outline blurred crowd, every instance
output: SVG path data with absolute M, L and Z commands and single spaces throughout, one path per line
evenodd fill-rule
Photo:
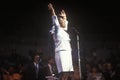
M 91 56 L 87 56 L 87 55 L 83 57 L 82 56 L 81 63 L 81 68 L 79 68 L 78 63 L 79 62 L 74 62 L 74 71 L 75 69 L 73 76 L 74 74 L 74 80 L 120 80 L 120 60 L 119 58 L 120 56 L 118 51 L 118 55 L 115 56 L 114 53 L 110 54 L 110 57 L 106 58 L 101 58 L 101 59 L 97 56 L 95 55 Z M 30 71 L 32 67 L 28 66 L 28 64 L 32 63 L 32 62 L 34 59 L 26 57 L 16 53 L 17 52 L 13 52 L 8 55 L 1 54 L 0 57 L 0 80 L 25 80 L 25 76 L 28 74 L 30 75 Z M 56 67 L 54 59 L 54 57 L 48 56 L 46 56 L 40 55 L 40 60 L 38 61 L 40 61 L 42 65 L 40 66 L 42 67 L 41 69 L 43 74 L 39 74 L 42 75 L 43 75 L 44 79 L 40 79 L 43 80 L 47 80 L 46 76 L 56 76 L 56 77 L 58 76 Z M 48 64 L 54 65 L 54 70 L 52 71 L 47 69 L 51 66 Z M 28 73 L 27 73 L 24 71 L 28 70 Z M 81 69 L 81 72 L 79 72 L 79 69 Z M 29 76 L 30 77 L 32 78 L 32 76 Z M 82 76 L 79 75 L 81 74 Z

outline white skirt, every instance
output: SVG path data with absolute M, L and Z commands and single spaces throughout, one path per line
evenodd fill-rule
M 56 64 L 58 71 L 58 73 L 63 72 L 69 72 L 74 71 L 73 68 L 72 56 L 71 51 L 59 51 L 55 53 L 55 58 Z

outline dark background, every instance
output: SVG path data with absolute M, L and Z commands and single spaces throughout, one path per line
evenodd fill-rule
M 24 55 L 28 54 L 29 50 L 34 49 L 42 49 L 43 51 L 46 55 L 53 52 L 51 52 L 52 46 L 51 48 L 52 43 L 50 37 L 49 32 L 51 25 L 51 17 L 48 10 L 47 6 L 49 2 L 51 2 L 55 8 L 56 12 L 60 12 L 58 11 L 64 8 L 66 12 L 68 17 L 69 23 L 70 28 L 73 27 L 78 30 L 80 38 L 80 44 L 81 52 L 87 49 L 91 49 L 104 48 L 104 47 L 108 48 L 112 48 L 120 45 L 119 40 L 120 33 L 119 30 L 120 23 L 119 25 L 120 18 L 119 13 L 119 5 L 117 1 L 101 1 L 103 0 L 97 1 L 89 1 L 69 0 L 57 0 L 53 1 L 47 0 L 40 0 L 38 1 L 32 0 L 30 1 L 5 1 L 1 2 L 0 9 L 0 20 L 1 18 L 0 25 L 0 50 L 3 51 L 8 51 L 15 50 L 19 53 Z M 76 50 L 77 50 L 76 46 L 76 42 L 75 38 L 76 34 L 72 29 L 71 31 L 73 36 L 73 49 L 77 55 Z

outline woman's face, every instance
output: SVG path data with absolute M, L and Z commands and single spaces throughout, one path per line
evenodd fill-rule
M 60 26 L 63 28 L 64 28 L 68 27 L 66 25 L 66 20 L 61 17 L 59 19 Z

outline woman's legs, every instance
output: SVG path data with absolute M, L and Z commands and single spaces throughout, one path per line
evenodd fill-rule
M 62 72 L 61 74 L 60 72 L 59 80 L 74 80 L 73 77 L 73 72 Z

